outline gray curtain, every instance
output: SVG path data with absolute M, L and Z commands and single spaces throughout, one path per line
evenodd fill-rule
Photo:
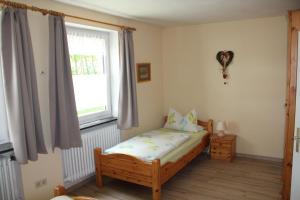
M 74 147 L 81 147 L 82 145 L 78 119 L 77 115 L 74 91 L 72 77 L 67 38 L 65 25 L 63 17 L 49 15 L 49 78 L 50 110 L 50 124 L 52 139 L 52 148 L 57 147 L 63 149 L 68 149 Z
M 37 86 L 36 75 L 31 38 L 28 23 L 27 13 L 26 10 L 9 8 L 5 8 L 2 12 L 2 21 L 1 26 L 3 69 L 4 84 L 7 109 L 8 124 L 11 142 L 12 142 L 17 161 L 24 164 L 30 160 L 34 161 L 38 159 L 38 153 L 47 153 L 44 143 L 39 104 Z
M 128 30 L 122 30 L 119 35 L 120 41 L 120 82 L 119 105 L 118 123 L 118 128 L 123 129 L 127 129 L 133 127 L 138 127 L 138 119 L 137 96 L 136 87 L 135 68 L 134 51 L 133 38 L 132 31 Z

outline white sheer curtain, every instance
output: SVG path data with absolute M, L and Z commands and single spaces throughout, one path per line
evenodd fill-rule
M 0 144 L 5 143 L 9 141 L 8 132 L 7 123 L 6 114 L 5 103 L 3 87 L 2 68 L 2 63 L 0 63 L 0 128 Z
M 111 117 L 112 113 L 111 96 L 111 76 L 110 72 L 112 71 L 109 58 L 109 33 L 104 31 L 99 30 L 87 29 L 90 27 L 82 28 L 71 24 L 67 26 L 67 34 L 68 38 L 69 52 L 71 59 L 71 65 L 77 110 L 80 122 L 82 124 L 98 120 L 102 118 Z M 94 108 L 98 108 L 88 113 L 83 112 L 87 110 L 93 110 Z
M 68 43 L 69 47 L 69 51 L 70 55 L 75 54 L 90 55 L 94 55 L 96 51 L 98 55 L 102 55 L 106 56 L 107 51 L 106 53 L 107 46 L 106 41 L 108 41 L 109 35 L 109 34 L 105 32 L 77 27 L 67 26 Z
M 4 93 L 3 78 L 2 67 L 2 54 L 0 54 L 0 128 L 0 144 L 6 143 L 9 142 L 8 130 L 7 121 L 5 104 Z M 2 12 L 0 12 L 0 22 L 2 19 L 1 20 Z M 1 30 L 0 32 L 0 39 L 1 37 Z M 1 45 L 1 39 L 0 41 L 0 47 Z

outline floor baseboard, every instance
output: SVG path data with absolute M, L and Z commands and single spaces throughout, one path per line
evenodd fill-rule
M 95 179 L 95 175 L 93 175 L 89 177 L 77 182 L 77 183 L 73 185 L 68 188 L 67 189 L 67 193 L 73 192 L 77 190 L 79 188 L 85 185 L 90 182 L 94 181 Z
M 283 159 L 279 158 L 271 157 L 256 155 L 247 154 L 237 153 L 236 152 L 236 157 L 253 158 L 251 159 L 263 160 L 277 162 L 283 162 Z
M 236 153 L 236 157 L 245 158 L 255 159 L 260 160 L 276 162 L 280 163 L 283 162 L 283 159 L 279 158 L 270 157 L 257 155 L 245 154 L 240 153 Z M 91 182 L 95 181 L 95 177 L 94 175 L 89 177 L 88 178 L 81 181 L 68 188 L 67 187 L 67 192 L 73 192 L 87 184 Z M 209 152 L 208 151 L 204 151 L 200 154 L 204 156 L 209 156 Z

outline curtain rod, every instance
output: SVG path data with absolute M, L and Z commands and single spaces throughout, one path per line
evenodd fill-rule
M 76 16 L 64 13 L 46 9 L 44 9 L 30 5 L 9 1 L 4 0 L 0 0 L 0 5 L 1 3 L 3 7 L 4 6 L 18 8 L 25 9 L 33 11 L 42 13 L 44 15 L 51 14 L 49 15 L 60 16 L 64 16 L 77 19 L 93 22 L 116 27 L 123 29 L 127 29 L 132 31 L 136 31 L 136 28 L 126 26 L 122 25 L 115 24 L 101 21 L 87 18 Z

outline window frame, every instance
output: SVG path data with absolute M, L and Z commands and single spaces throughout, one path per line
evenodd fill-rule
M 5 86 L 3 74 L 3 65 L 2 54 L 0 54 L 0 99 L 0 108 L 3 107 L 1 110 L 0 116 L 1 121 L 0 124 L 4 126 L 1 126 L 0 128 L 2 129 L 0 132 L 2 133 L 0 137 L 0 145 L 4 145 L 10 143 L 10 139 L 8 127 L 7 110 L 6 106 L 5 91 Z M 0 13 L 1 15 L 1 10 Z M 1 32 L 0 35 L 1 37 Z M 1 40 L 0 43 L 1 45 Z
M 2 126 L 0 127 L 1 129 L 0 134 L 1 132 L 0 139 L 0 145 L 3 144 L 9 143 L 10 141 L 9 133 L 8 128 L 8 123 L 6 113 L 5 100 L 3 83 L 2 76 L 2 69 L 0 69 L 0 82 L 1 80 L 0 87 L 1 87 L 0 92 L 4 94 L 0 94 L 0 99 L 1 97 L 0 103 L 4 105 L 0 105 L 0 107 L 3 107 L 3 109 L 1 109 L 1 112 L 4 112 L 0 114 L 2 116 L 0 117 L 1 121 L 0 124 L 4 126 Z
M 89 31 L 94 31 L 99 32 L 104 36 L 102 37 L 105 41 L 105 46 L 106 56 L 104 70 L 108 75 L 107 78 L 107 110 L 100 112 L 90 114 L 83 116 L 78 116 L 78 114 L 77 114 L 80 126 L 104 119 L 113 117 L 112 100 L 112 90 L 111 92 L 112 86 L 112 81 L 111 83 L 112 76 L 110 66 L 111 63 L 110 58 L 111 60 L 110 51 L 110 32 L 96 27 L 83 25 L 79 24 L 71 23 L 66 22 L 66 29 L 70 28 L 77 29 L 75 28 L 80 29 L 88 32 Z

